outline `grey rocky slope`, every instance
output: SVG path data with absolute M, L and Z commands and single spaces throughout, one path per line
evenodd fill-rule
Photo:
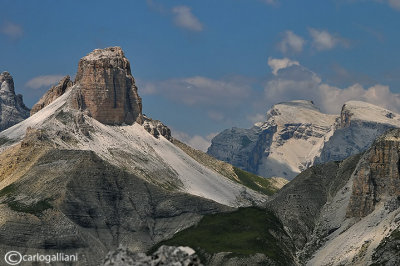
M 103 266 L 141 266 L 164 265 L 170 265 L 193 266 L 199 266 L 203 265 L 200 261 L 194 250 L 188 247 L 162 246 L 150 256 L 148 256 L 144 253 L 137 252 L 133 252 L 128 249 L 121 246 L 117 249 L 115 251 L 111 251 L 107 256 L 104 261 Z
M 149 183 L 134 175 L 107 163 L 91 151 L 59 150 L 48 140 L 48 136 L 41 132 L 31 132 L 21 146 L 15 151 L 21 160 L 30 160 L 28 168 L 16 164 L 14 171 L 9 171 L 8 175 L 24 173 L 16 181 L 0 190 L 0 210 L 2 217 L 0 235 L 1 240 L 0 249 L 4 253 L 14 246 L 21 252 L 29 253 L 44 252 L 50 254 L 67 251 L 72 254 L 79 253 L 79 265 L 98 265 L 107 252 L 122 244 L 135 251 L 145 251 L 154 244 L 195 223 L 205 214 L 231 210 L 230 208 L 202 198 L 178 192 L 167 191 Z M 42 154 L 37 158 L 30 159 L 30 154 Z M 3 182 L 10 181 L 3 174 Z
M 252 228 L 252 222 L 260 218 L 260 214 L 249 214 L 255 211 L 250 208 L 244 208 L 232 213 L 210 215 L 206 220 L 201 220 L 198 225 L 184 230 L 163 243 L 184 245 L 188 244 L 205 257 L 205 261 L 211 265 L 252 265 L 252 263 L 262 263 L 271 265 L 397 265 L 400 222 L 400 170 L 399 166 L 400 154 L 400 129 L 392 129 L 377 138 L 367 150 L 342 161 L 333 161 L 313 166 L 305 170 L 270 198 L 263 211 L 269 218 L 261 225 Z M 249 233 L 238 236 L 230 229 L 222 230 L 227 221 L 239 231 Z M 220 240 L 221 245 L 216 247 L 205 241 L 204 235 L 215 241 L 219 239 L 229 239 L 229 243 Z M 274 233 L 272 238 L 262 234 L 263 230 Z M 267 242 L 267 247 L 260 252 L 256 248 Z M 280 256 L 274 256 L 274 251 L 279 250 Z M 241 252 L 247 254 L 244 260 Z M 287 259 L 284 263 L 278 259 Z M 210 223 L 214 227 L 206 227 Z M 243 246 L 243 238 L 247 244 Z M 254 247 L 250 243 L 257 243 Z M 238 245 L 247 249 L 238 248 Z
M 12 76 L 8 72 L 4 72 L 0 74 L 0 131 L 8 128 L 16 124 L 29 117 L 29 108 L 26 107 L 23 102 L 22 95 L 20 94 L 16 95 L 15 93 L 14 82 Z
M 72 85 L 60 90 L 53 88 L 39 105 L 39 110 L 27 119 L 0 133 L 0 251 L 16 249 L 23 253 L 38 253 L 52 254 L 66 251 L 79 254 L 79 265 L 98 265 L 108 252 L 122 244 L 135 251 L 146 251 L 149 247 L 198 222 L 203 215 L 230 211 L 242 206 L 262 205 L 268 198 L 265 194 L 254 190 L 230 179 L 214 169 L 195 160 L 172 142 L 169 129 L 159 121 L 145 117 L 141 112 L 141 101 L 130 70 L 130 65 L 120 48 L 114 47 L 94 51 L 80 61 L 79 76 Z M 103 109 L 96 108 L 96 103 L 104 99 Z M 112 109 L 108 114 L 106 108 Z
M 351 157 L 341 162 L 331 162 L 311 167 L 299 175 L 279 192 L 268 202 L 268 206 L 282 222 L 296 247 L 296 252 L 299 263 L 311 265 L 368 265 L 377 260 L 377 254 L 386 254 L 387 258 L 394 252 L 392 243 L 385 246 L 384 242 L 395 243 L 389 235 L 394 235 L 400 224 L 399 177 L 398 163 L 400 154 L 400 129 L 394 129 L 376 139 L 371 147 L 362 154 Z
M 400 115 L 380 107 L 363 102 L 351 101 L 343 105 L 340 115 L 331 115 L 322 113 L 311 101 L 293 101 L 274 105 L 267 113 L 265 122 L 259 122 L 249 129 L 234 128 L 225 130 L 215 137 L 207 153 L 218 159 L 228 162 L 240 168 L 265 177 L 279 176 L 291 179 L 302 171 L 315 164 L 344 159 L 367 149 L 374 139 L 390 128 L 400 127 Z

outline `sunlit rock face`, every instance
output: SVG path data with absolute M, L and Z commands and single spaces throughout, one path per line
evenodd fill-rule
M 131 73 L 130 64 L 120 47 L 111 47 L 103 49 L 97 49 L 93 51 L 79 61 L 78 70 L 75 81 L 79 88 L 75 93 L 73 102 L 73 106 L 79 109 L 87 110 L 92 117 L 105 124 L 131 124 L 134 122 L 143 123 L 142 112 L 142 101 L 138 94 L 134 79 Z

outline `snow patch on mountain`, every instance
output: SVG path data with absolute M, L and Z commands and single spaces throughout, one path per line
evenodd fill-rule
M 210 199 L 222 204 L 235 207 L 249 205 L 265 201 L 265 196 L 234 182 L 199 163 L 162 136 L 155 138 L 145 130 L 143 126 L 139 124 L 116 126 L 103 124 L 79 111 L 73 109 L 67 104 L 67 100 L 71 95 L 72 88 L 43 109 L 24 121 L 0 133 L 0 136 L 10 140 L 1 147 L 1 151 L 22 140 L 28 127 L 43 129 L 54 137 L 53 141 L 62 148 L 68 149 L 91 150 L 107 161 L 167 189 L 175 189 L 195 195 Z M 72 140 L 66 140 L 58 136 L 64 135 L 72 132 Z
M 334 160 L 343 160 L 349 156 L 365 151 L 375 138 L 394 127 L 400 127 L 400 115 L 381 107 L 368 103 L 357 101 L 350 101 L 345 103 L 339 115 L 326 114 L 321 112 L 312 101 L 299 100 L 275 104 L 267 113 L 265 122 L 258 122 L 250 129 L 235 128 L 223 131 L 214 138 L 207 153 L 218 159 L 225 161 L 243 169 L 265 177 L 280 176 L 291 180 L 300 172 L 317 163 L 322 163 Z

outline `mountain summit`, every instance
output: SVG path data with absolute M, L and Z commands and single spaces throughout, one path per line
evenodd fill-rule
M 131 73 L 130 64 L 120 47 L 110 47 L 103 49 L 97 49 L 93 51 L 79 61 L 78 70 L 76 77 L 75 82 L 79 87 L 75 93 L 75 101 L 74 106 L 80 109 L 88 110 L 91 116 L 100 122 L 107 124 L 131 124 L 134 122 L 143 123 L 142 110 L 142 101 L 138 94 L 134 79 Z
M 250 129 L 233 128 L 225 130 L 212 139 L 212 144 L 208 150 L 208 154 L 218 159 L 225 161 L 245 170 L 267 177 L 279 176 L 291 179 L 302 171 L 315 164 L 331 161 L 338 161 L 366 150 L 377 137 L 391 128 L 400 127 L 400 115 L 379 106 L 359 101 L 349 101 L 344 104 L 339 115 L 326 114 L 321 112 L 311 101 L 297 100 L 274 105 L 266 114 L 266 121 L 257 123 Z
M 0 73 L 0 131 L 12 126 L 23 120 L 29 116 L 29 109 L 24 105 L 21 93 L 16 96 L 14 86 L 14 82 L 12 76 L 7 72 Z

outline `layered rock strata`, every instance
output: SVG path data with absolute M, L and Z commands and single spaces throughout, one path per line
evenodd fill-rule
M 130 64 L 120 47 L 111 47 L 103 49 L 97 49 L 93 51 L 79 61 L 75 82 L 78 86 L 74 97 L 73 106 L 78 109 L 84 109 L 88 111 L 91 116 L 100 122 L 106 124 L 131 124 L 135 122 L 143 123 L 142 110 L 142 101 L 138 94 L 134 79 L 131 73 Z

